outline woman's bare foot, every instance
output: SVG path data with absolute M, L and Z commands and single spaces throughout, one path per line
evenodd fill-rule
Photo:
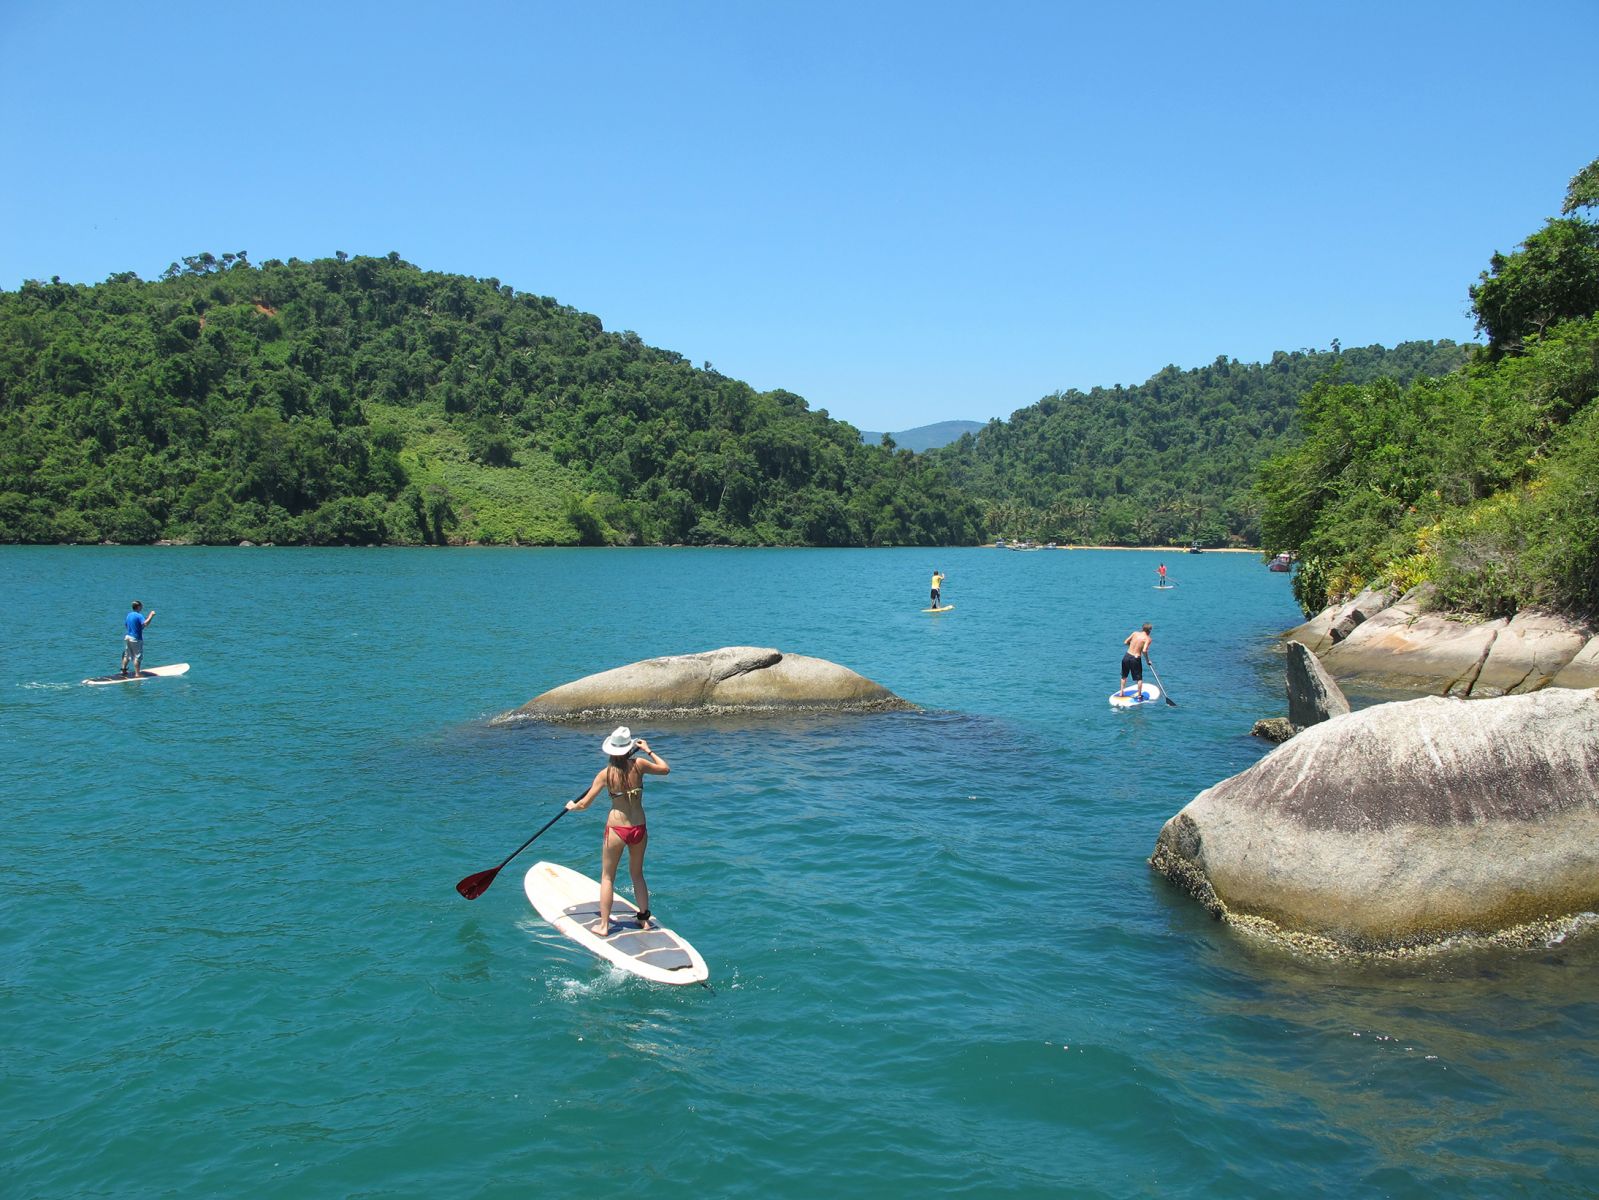
M 602 938 L 608 937 L 611 931 L 609 923 L 597 919 L 590 927 L 591 931 L 597 936 Z

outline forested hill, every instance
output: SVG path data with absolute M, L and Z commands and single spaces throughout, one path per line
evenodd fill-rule
M 245 254 L 201 255 L 174 264 L 158 282 L 123 273 L 93 286 L 30 282 L 0 296 L 0 541 L 257 542 L 335 544 L 386 542 L 803 544 L 855 545 L 972 543 L 983 536 L 980 511 L 923 456 L 862 444 L 857 430 L 785 391 L 762 392 L 624 333 L 605 332 L 598 318 L 497 282 L 422 271 L 395 255 L 250 264 Z
M 1245 364 L 1223 357 L 1206 367 L 1184 371 L 1170 365 L 1141 385 L 1056 393 L 928 455 L 964 493 L 983 503 L 986 526 L 995 534 L 1097 544 L 1259 544 L 1259 503 L 1252 488 L 1262 461 L 1296 442 L 1298 400 L 1316 384 L 1330 379 L 1358 385 L 1389 377 L 1401 384 L 1458 370 L 1467 360 L 1472 348 L 1447 341 L 1415 341 L 1388 350 L 1380 346 L 1276 353 L 1267 364 Z
M 1169 368 L 1140 386 L 1061 393 L 928 454 L 862 441 L 857 430 L 785 391 L 761 392 L 628 333 L 605 332 L 598 318 L 489 280 L 423 271 L 394 255 L 251 264 L 245 254 L 199 255 L 173 265 L 157 282 L 122 273 L 94 286 L 31 282 L 0 296 L 0 542 L 370 543 L 899 545 L 968 544 L 999 533 L 1096 542 L 1259 542 L 1251 487 L 1260 461 L 1291 442 L 1297 398 L 1326 377 L 1357 385 L 1388 376 L 1402 383 L 1457 368 L 1467 349 L 1447 342 L 1277 355 L 1265 366 L 1223 360 L 1194 371 Z

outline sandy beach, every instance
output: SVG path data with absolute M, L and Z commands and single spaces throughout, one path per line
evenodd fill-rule
M 1189 548 L 1180 546 L 1134 546 L 1112 545 L 1059 544 L 1054 546 L 1030 546 L 1021 548 L 1032 549 L 1080 550 L 1103 550 L 1158 553 L 1175 555 L 1190 553 Z M 1203 548 L 1199 553 L 1246 554 L 1261 555 L 1265 552 L 1258 548 L 1238 547 Z M 1013 549 L 1013 546 L 990 543 L 982 547 L 993 549 Z

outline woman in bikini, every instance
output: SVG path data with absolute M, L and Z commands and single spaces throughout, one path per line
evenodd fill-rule
M 671 767 L 641 738 L 635 739 L 625 725 L 614 730 L 601 747 L 610 760 L 596 775 L 586 795 L 567 804 L 568 809 L 586 809 L 603 790 L 610 796 L 611 808 L 602 837 L 602 864 L 599 918 L 592 930 L 601 937 L 609 936 L 616 873 L 625 846 L 628 852 L 629 866 L 640 927 L 648 929 L 650 920 L 649 895 L 643 872 L 647 835 L 642 799 L 644 774 L 667 775 Z M 635 752 L 649 756 L 635 759 Z

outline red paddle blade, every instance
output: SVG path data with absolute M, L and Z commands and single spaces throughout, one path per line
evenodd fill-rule
M 476 873 L 461 880 L 456 886 L 456 890 L 467 900 L 474 900 L 486 891 L 494 880 L 501 868 L 496 868 Z

